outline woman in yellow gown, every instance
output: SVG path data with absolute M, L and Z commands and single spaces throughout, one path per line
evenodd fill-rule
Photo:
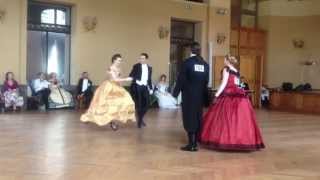
M 118 121 L 124 123 L 130 121 L 135 121 L 135 105 L 130 95 L 124 88 L 120 86 L 120 83 L 126 81 L 131 81 L 131 78 L 120 78 L 120 66 L 122 59 L 121 54 L 115 54 L 112 58 L 112 64 L 106 73 L 110 76 L 109 80 L 105 80 L 97 89 L 92 100 L 89 108 L 86 113 L 81 116 L 81 122 L 91 122 L 95 123 L 100 126 L 103 126 L 109 124 L 113 130 L 117 130 L 117 124 L 114 122 Z

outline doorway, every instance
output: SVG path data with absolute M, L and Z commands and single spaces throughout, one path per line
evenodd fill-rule
M 195 33 L 196 23 L 192 22 L 185 21 L 173 19 L 172 18 L 171 23 L 170 52 L 170 56 L 169 77 L 169 83 L 170 87 L 174 86 L 178 75 L 180 71 L 184 59 L 185 59 L 189 56 L 190 52 L 189 48 L 188 47 L 191 43 L 195 41 Z

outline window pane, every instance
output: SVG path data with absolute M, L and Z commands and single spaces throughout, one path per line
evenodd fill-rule
M 47 55 L 47 51 L 46 47 L 47 43 L 46 34 L 45 32 L 37 31 L 28 31 L 27 50 L 27 77 L 28 81 L 33 79 L 37 77 L 38 76 L 36 76 L 38 72 L 46 72 L 46 65 L 47 61 L 46 59 Z
M 41 14 L 41 23 L 54 24 L 55 24 L 55 10 L 53 9 L 45 9 L 47 10 L 43 10 Z
M 242 15 L 241 18 L 241 27 L 245 27 L 254 28 L 256 25 L 256 18 L 255 16 L 247 15 Z
M 57 24 L 60 25 L 66 25 L 66 13 L 65 12 L 61 10 L 57 10 Z
M 49 32 L 48 35 L 48 55 L 47 72 L 48 74 L 52 72 L 53 72 L 57 73 L 59 80 L 65 84 L 69 84 L 69 49 L 70 35 L 61 33 L 57 33 Z
M 242 10 L 256 11 L 257 9 L 256 4 L 256 0 L 242 0 Z

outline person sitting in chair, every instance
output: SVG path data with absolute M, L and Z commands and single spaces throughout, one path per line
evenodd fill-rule
M 241 76 L 240 79 L 240 84 L 241 88 L 242 88 L 247 91 L 251 90 L 250 89 L 248 84 L 244 76 Z
M 71 93 L 62 88 L 62 85 L 60 81 L 58 80 L 57 75 L 54 71 L 53 73 L 50 73 L 50 77 L 49 81 L 50 83 L 49 87 L 51 91 L 50 96 L 49 94 L 50 106 L 54 108 L 59 108 L 72 107 L 73 105 L 73 101 Z
M 50 91 L 49 87 L 50 83 L 46 80 L 46 77 L 44 73 L 42 72 L 40 72 L 36 75 L 38 75 L 38 78 L 34 80 L 33 81 L 32 85 L 36 96 L 40 96 L 42 102 L 45 106 L 46 110 L 50 109 L 49 108 L 49 99 Z
M 77 87 L 77 99 L 79 100 L 83 100 L 84 106 L 87 108 L 90 104 L 93 94 L 92 86 L 92 82 L 89 78 L 89 76 L 88 72 L 83 72 L 80 79 L 79 79 Z
M 158 102 L 160 108 L 170 109 L 174 109 L 178 108 L 177 104 L 177 100 L 168 92 L 168 85 L 166 81 L 166 75 L 162 74 L 160 77 L 160 79 L 157 85 L 156 84 L 156 89 L 155 94 L 157 98 Z
M 268 108 L 269 104 L 269 99 L 270 93 L 266 85 L 263 85 L 261 88 L 261 102 L 262 106 Z
M 23 98 L 23 97 L 19 95 L 19 87 L 18 82 L 14 79 L 14 75 L 13 72 L 8 72 L 7 71 L 5 80 L 4 82 L 3 93 L 5 105 L 5 109 L 6 108 L 12 107 L 13 111 L 17 111 L 17 107 L 22 107 L 24 103 Z

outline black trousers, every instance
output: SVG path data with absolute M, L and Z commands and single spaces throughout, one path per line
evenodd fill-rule
M 147 86 L 141 86 L 137 84 L 133 84 L 131 88 L 133 100 L 135 101 L 135 105 L 136 111 L 138 127 L 139 125 L 140 127 L 143 122 L 144 124 L 143 118 L 146 113 L 148 109 L 149 103 L 149 91 Z
M 83 91 L 84 103 L 86 107 L 89 107 L 90 104 L 93 96 L 93 92 L 91 91 L 85 91 L 84 93 Z
M 202 106 L 203 102 L 200 98 L 200 96 L 198 99 L 194 98 L 190 98 L 190 94 L 188 97 L 186 94 L 182 94 L 182 110 L 183 124 L 184 128 L 187 133 L 198 133 L 200 130 L 202 121 L 203 111 Z
M 37 97 L 39 95 L 41 98 L 42 103 L 45 104 L 45 108 L 48 109 L 49 107 L 49 96 L 51 92 L 50 89 L 46 88 L 47 89 L 43 89 L 37 92 L 36 93 Z

